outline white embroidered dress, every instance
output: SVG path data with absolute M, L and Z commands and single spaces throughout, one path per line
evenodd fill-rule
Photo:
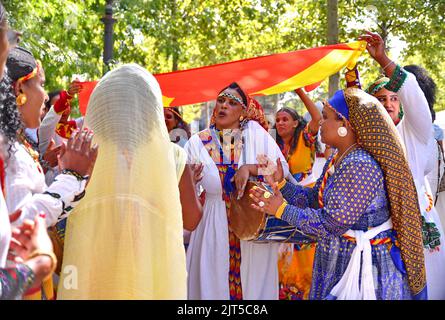
M 197 228 L 192 232 L 187 254 L 188 288 L 188 299 L 203 299 L 226 300 L 230 299 L 229 284 L 229 242 L 226 206 L 222 198 L 222 187 L 218 169 L 199 137 L 196 133 L 188 142 L 185 147 L 189 163 L 204 163 L 203 178 L 200 183 L 206 194 L 203 216 Z M 240 268 L 243 299 L 278 299 L 278 273 L 277 264 L 279 243 L 256 243 L 240 240 L 241 264 Z M 265 154 L 274 161 L 279 157 L 283 166 L 286 177 L 288 173 L 288 166 L 279 148 L 271 136 L 256 121 L 249 121 L 243 135 L 245 139 L 244 148 L 239 161 L 238 168 L 245 164 L 257 164 L 256 156 L 260 154 Z
M 397 126 L 397 128 L 404 143 L 410 168 L 412 172 L 418 193 L 421 212 L 427 223 L 431 222 L 436 225 L 440 233 L 440 245 L 439 250 L 424 249 L 425 257 L 428 294 L 428 299 L 445 299 L 445 239 L 443 229 L 437 212 L 434 206 L 428 213 L 426 210 L 429 205 L 429 200 L 426 193 L 431 193 L 428 182 L 426 178 L 427 174 L 432 171 L 437 160 L 433 157 L 437 152 L 437 148 L 433 133 L 432 120 L 427 101 L 413 74 L 409 73 L 407 78 L 398 92 L 399 99 L 404 109 L 404 117 Z
M 24 145 L 17 142 L 13 146 L 11 158 L 6 160 L 5 177 L 5 183 L 6 187 L 5 195 L 6 203 L 9 213 L 11 213 L 18 209 L 22 210 L 20 218 L 11 225 L 18 226 L 22 224 L 25 218 L 33 220 L 42 210 L 46 215 L 46 221 L 48 226 L 54 225 L 60 220 L 66 217 L 75 206 L 85 188 L 85 181 L 78 181 L 76 177 L 66 174 L 59 175 L 51 185 L 47 186 L 45 182 L 45 176 L 41 167 L 32 157 L 27 151 Z

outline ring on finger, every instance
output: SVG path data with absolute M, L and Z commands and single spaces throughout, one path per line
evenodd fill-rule
M 272 194 L 268 191 L 265 191 L 263 195 L 264 198 L 266 199 L 270 198 Z
M 259 207 L 264 207 L 265 205 L 266 204 L 262 201 L 261 201 L 258 203 Z

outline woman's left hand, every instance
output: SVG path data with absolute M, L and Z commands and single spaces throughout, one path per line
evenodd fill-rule
M 271 215 L 275 215 L 277 211 L 284 201 L 285 201 L 281 193 L 278 188 L 278 184 L 273 184 L 273 190 L 274 194 L 273 194 L 267 190 L 255 186 L 251 189 L 249 195 L 254 203 L 250 205 L 258 211 Z
M 238 199 L 239 199 L 244 195 L 244 191 L 250 175 L 250 171 L 248 165 L 244 165 L 239 168 L 235 174 L 233 179 L 235 182 L 238 194 Z

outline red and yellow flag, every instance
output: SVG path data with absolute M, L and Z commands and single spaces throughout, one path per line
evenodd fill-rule
M 352 69 L 356 63 L 358 58 L 367 46 L 363 40 L 346 44 L 339 44 L 253 58 L 180 71 L 165 73 L 154 75 L 160 85 L 163 95 L 164 106 L 180 106 L 199 103 L 215 99 L 220 90 L 231 83 L 236 82 L 250 95 L 268 95 L 291 91 L 297 88 L 304 87 L 312 89 L 321 83 L 324 79 L 346 67 Z M 83 90 L 79 95 L 79 104 L 81 113 L 85 114 L 90 94 L 97 82 L 84 82 Z

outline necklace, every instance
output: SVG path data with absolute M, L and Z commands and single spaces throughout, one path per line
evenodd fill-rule
M 27 153 L 29 154 L 36 164 L 37 166 L 38 171 L 42 173 L 43 172 L 39 161 L 39 153 L 35 150 L 33 148 L 26 138 L 24 134 L 20 132 L 19 137 L 19 141 L 22 145 Z
M 353 144 L 344 151 L 338 158 L 339 159 L 336 159 L 335 164 L 337 167 L 340 162 L 341 164 L 341 162 L 347 154 L 358 146 L 358 145 L 359 144 L 355 143 Z

